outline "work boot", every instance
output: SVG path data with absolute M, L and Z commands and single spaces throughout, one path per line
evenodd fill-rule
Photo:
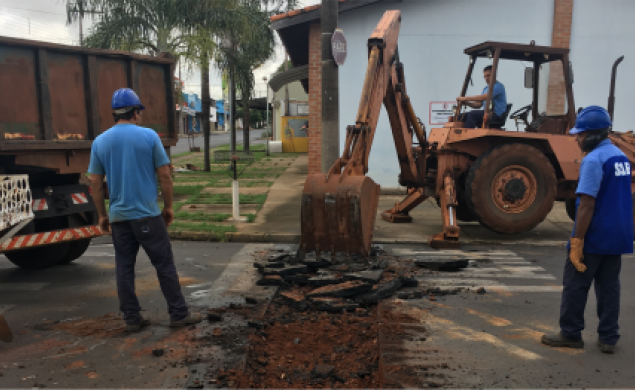
M 615 345 L 605 344 L 599 339 L 598 340 L 598 345 L 602 353 L 609 354 L 614 354 L 615 352 L 616 347 Z
M 125 331 L 130 332 L 135 332 L 139 331 L 143 328 L 151 325 L 151 324 L 150 320 L 146 319 L 141 319 L 141 321 L 137 323 L 133 324 L 127 324 L 125 328 Z
M 203 317 L 200 313 L 189 313 L 188 316 L 181 320 L 177 321 L 171 321 L 170 323 L 170 327 L 181 327 L 183 326 L 195 324 L 201 322 Z
M 584 340 L 577 340 L 579 341 L 569 339 L 565 337 L 560 333 L 556 333 L 558 334 L 542 335 L 541 342 L 546 345 L 553 347 L 558 347 L 577 348 L 581 349 L 584 348 Z

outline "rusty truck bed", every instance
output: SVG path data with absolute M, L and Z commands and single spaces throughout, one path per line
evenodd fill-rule
M 117 51 L 91 49 L 40 42 L 0 37 L 0 107 L 0 155 L 16 155 L 16 164 L 40 167 L 64 171 L 76 171 L 87 162 L 87 154 L 94 138 L 114 124 L 110 106 L 111 96 L 115 90 L 125 87 L 133 88 L 139 95 L 146 108 L 143 118 L 143 125 L 156 131 L 167 148 L 177 143 L 174 85 L 173 81 L 174 59 L 153 57 Z

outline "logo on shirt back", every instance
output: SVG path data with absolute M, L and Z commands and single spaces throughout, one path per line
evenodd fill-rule
M 621 162 L 617 162 L 614 164 L 615 168 L 615 175 L 616 177 L 625 176 L 631 176 L 631 169 L 630 164 L 629 162 L 619 163 Z

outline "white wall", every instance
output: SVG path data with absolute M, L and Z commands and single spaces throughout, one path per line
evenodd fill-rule
M 416 113 L 429 128 L 429 101 L 452 101 L 459 95 L 468 64 L 468 57 L 462 52 L 465 48 L 487 41 L 502 41 L 527 44 L 534 39 L 538 45 L 550 45 L 553 15 L 553 0 L 404 0 L 400 3 L 372 5 L 341 14 L 339 23 L 346 36 L 348 44 L 348 56 L 346 64 L 340 68 L 340 146 L 344 145 L 346 126 L 354 124 L 367 64 L 367 40 L 385 11 L 389 9 L 398 9 L 402 11 L 402 24 L 399 42 L 399 52 L 405 67 L 407 88 Z M 387 115 L 382 110 L 370 158 L 369 176 L 384 187 L 396 187 L 399 168 Z M 531 90 L 524 89 L 524 66 L 516 61 L 502 62 L 499 67 L 498 78 L 506 87 L 508 102 L 513 103 L 512 111 L 531 103 Z M 474 85 L 468 89 L 468 95 L 480 94 L 485 85 L 481 69 L 492 62 L 478 59 L 473 77 Z M 582 75 L 579 70 L 576 76 L 576 85 L 581 83 Z M 513 129 L 513 121 L 508 121 L 507 127 Z
M 635 128 L 627 113 L 633 111 L 632 102 L 629 96 L 635 88 L 635 75 L 632 71 L 635 63 L 635 46 L 633 42 L 635 35 L 635 24 L 633 20 L 635 13 L 635 1 L 629 0 L 576 0 L 573 9 L 572 35 L 570 47 L 574 74 L 574 92 L 576 108 L 592 105 L 607 107 L 612 65 L 619 56 L 624 55 L 625 59 L 618 68 L 616 87 L 616 102 L 613 128 L 617 131 L 627 131 Z

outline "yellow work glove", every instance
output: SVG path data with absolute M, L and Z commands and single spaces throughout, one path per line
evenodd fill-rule
M 570 238 L 570 251 L 569 256 L 570 260 L 578 271 L 582 273 L 587 269 L 586 265 L 582 263 L 583 259 L 584 239 L 576 238 Z

